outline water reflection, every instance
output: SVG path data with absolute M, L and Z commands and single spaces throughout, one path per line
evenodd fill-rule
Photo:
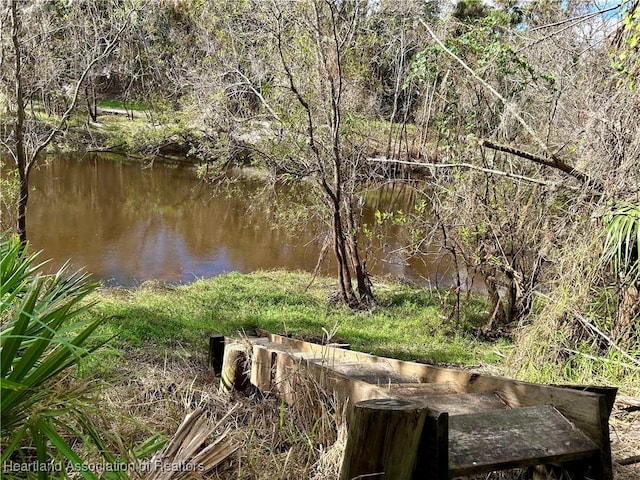
M 93 155 L 79 157 L 62 157 L 34 171 L 31 178 L 31 193 L 28 210 L 28 233 L 33 250 L 43 250 L 43 257 L 52 259 L 57 267 L 69 258 L 75 267 L 84 266 L 104 283 L 131 286 L 152 278 L 172 282 L 186 282 L 231 271 L 249 272 L 261 269 L 280 268 L 314 270 L 323 241 L 314 236 L 320 227 L 315 225 L 293 231 L 273 227 L 273 220 L 266 211 L 261 215 L 260 205 L 253 205 L 253 195 L 258 187 L 255 182 L 244 181 L 234 186 L 235 194 L 213 191 L 210 185 L 199 182 L 192 168 L 157 166 L 144 170 L 139 164 Z M 389 274 L 422 283 L 438 281 L 450 283 L 450 268 L 439 254 L 424 265 L 419 261 L 405 263 L 401 253 L 396 253 L 398 263 L 386 257 L 383 251 L 391 252 L 401 247 L 404 241 L 392 232 L 373 247 L 378 253 L 368 260 L 374 274 Z M 325 261 L 323 272 L 333 274 L 333 266 Z M 372 208 L 368 207 L 363 214 L 372 222 Z M 249 222 L 246 211 L 253 206 L 253 213 Z

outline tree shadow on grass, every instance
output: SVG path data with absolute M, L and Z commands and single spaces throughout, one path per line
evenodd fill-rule
M 107 318 L 108 325 L 116 332 L 115 344 L 120 344 L 132 347 L 138 347 L 148 344 L 164 345 L 169 346 L 181 341 L 188 341 L 185 337 L 185 325 L 183 319 L 176 316 L 160 312 L 156 309 L 129 304 L 121 309 L 118 313 Z

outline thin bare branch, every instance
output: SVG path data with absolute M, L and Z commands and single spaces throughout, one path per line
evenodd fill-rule
M 550 182 L 512 173 L 500 170 L 490 169 L 467 163 L 428 163 L 376 158 L 371 158 L 368 160 L 374 162 L 399 164 L 436 169 L 441 169 L 464 168 L 494 175 L 502 176 L 516 180 L 520 180 L 540 185 L 556 187 L 563 184 L 560 182 Z M 575 187 L 564 187 L 575 190 L 579 190 Z
M 281 119 L 264 97 L 261 92 L 256 89 L 253 84 L 247 76 L 242 73 L 238 68 L 234 71 L 245 81 L 245 85 L 247 85 L 255 95 L 256 95 L 263 105 L 274 118 L 274 119 L 280 123 L 282 123 Z
M 583 22 L 591 19 L 595 17 L 622 8 L 622 3 L 615 6 L 603 9 L 594 12 L 590 12 L 579 16 L 566 19 L 550 24 L 537 27 L 530 30 L 531 32 L 555 26 L 564 25 L 563 27 L 556 30 L 523 46 L 515 51 L 516 54 L 520 52 L 552 38 L 576 26 Z

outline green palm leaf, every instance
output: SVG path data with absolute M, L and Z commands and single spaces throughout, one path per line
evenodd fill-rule
M 26 250 L 16 238 L 0 237 L 1 286 L 0 291 L 0 393 L 2 400 L 0 405 L 3 461 L 15 454 L 20 458 L 34 458 L 41 464 L 60 457 L 75 464 L 81 464 L 79 456 L 59 432 L 67 430 L 62 425 L 72 425 L 85 416 L 82 395 L 55 389 L 55 382 L 64 376 L 83 358 L 90 354 L 99 344 L 87 349 L 85 344 L 101 322 L 100 318 L 89 322 L 75 320 L 92 305 L 83 301 L 98 285 L 87 281 L 87 275 L 80 273 L 68 274 L 66 265 L 53 275 L 36 274 L 42 264 L 34 266 L 35 255 L 27 255 Z M 80 471 L 83 477 L 89 479 L 98 478 L 91 472 Z M 38 472 L 38 478 L 48 478 L 49 472 Z M 83 418 L 85 427 L 92 422 Z M 63 422 L 56 418 L 67 418 Z

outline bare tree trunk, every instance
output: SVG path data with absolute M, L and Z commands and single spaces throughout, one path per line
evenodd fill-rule
M 623 347 L 628 346 L 640 327 L 640 284 L 636 284 L 625 288 L 622 291 L 616 315 L 616 321 L 614 328 L 613 336 L 619 343 Z
M 85 87 L 85 92 L 87 107 L 87 111 L 90 118 L 92 122 L 97 122 L 97 101 L 95 91 L 95 87 L 92 81 L 91 84 L 87 84 Z
M 15 74 L 14 83 L 16 107 L 16 118 L 14 126 L 15 144 L 15 160 L 19 175 L 20 190 L 17 202 L 17 232 L 22 244 L 25 245 L 27 240 L 26 221 L 26 210 L 29 192 L 28 187 L 28 176 L 29 172 L 24 135 L 24 125 L 25 115 L 24 98 L 22 82 L 22 73 L 20 39 L 19 40 L 20 21 L 17 11 L 17 0 L 12 0 L 10 6 L 12 27 L 11 34 L 15 58 Z
M 26 246 L 27 240 L 26 211 L 29 193 L 28 184 L 28 173 L 19 167 L 19 193 L 17 201 L 17 233 L 22 244 Z
M 365 270 L 357 252 L 357 226 L 352 215 L 353 167 L 349 162 L 351 158 L 345 156 L 341 140 L 342 111 L 344 82 L 344 73 L 342 69 L 342 58 L 346 40 L 352 37 L 355 18 L 349 18 L 349 29 L 343 38 L 340 34 L 338 7 L 331 2 L 310 2 L 312 11 L 309 20 L 318 34 L 326 29 L 326 35 L 313 36 L 315 71 L 317 78 L 316 91 L 311 95 L 305 94 L 305 81 L 303 77 L 294 74 L 295 63 L 291 61 L 285 53 L 286 43 L 283 38 L 283 12 L 275 1 L 277 26 L 275 36 L 279 58 L 291 91 L 304 111 L 308 148 L 308 160 L 313 166 L 313 173 L 323 192 L 325 205 L 329 213 L 332 232 L 334 253 L 337 261 L 341 301 L 355 308 L 364 302 L 369 303 L 372 296 Z M 352 280 L 355 273 L 358 287 L 358 296 L 354 291 Z M 345 161 L 350 170 L 345 173 Z M 319 104 L 315 103 L 317 94 L 319 98 Z
M 361 262 L 358 249 L 356 224 L 353 211 L 353 201 L 350 197 L 345 203 L 347 226 L 348 233 L 347 242 L 350 262 L 356 276 L 357 287 L 360 302 L 364 304 L 370 304 L 374 302 L 374 299 L 367 273 L 365 265 Z
M 342 224 L 339 204 L 335 203 L 333 206 L 333 226 L 334 248 L 339 270 L 339 276 L 341 291 L 341 295 L 343 302 L 349 305 L 354 306 L 358 303 L 352 287 L 352 279 L 347 257 L 347 251 L 344 231 Z

